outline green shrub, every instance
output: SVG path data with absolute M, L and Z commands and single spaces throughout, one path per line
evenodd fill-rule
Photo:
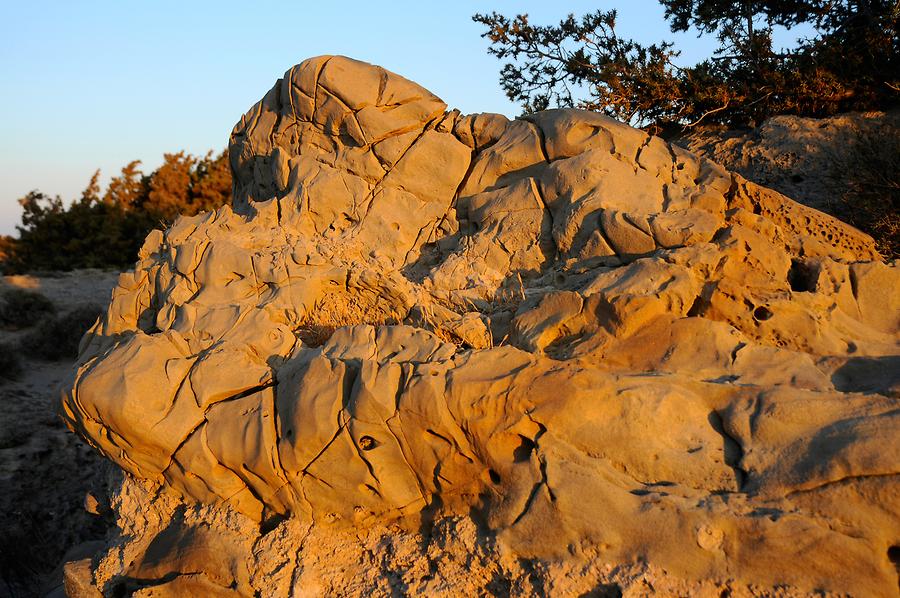
M 77 357 L 78 348 L 81 338 L 103 312 L 101 308 L 95 305 L 80 305 L 59 316 L 46 320 L 33 329 L 27 332 L 21 339 L 21 347 L 24 353 L 30 357 L 45 360 L 56 360 L 73 359 Z
M 40 321 L 48 318 L 55 313 L 55 308 L 52 302 L 40 293 L 19 289 L 13 289 L 5 291 L 0 299 L 0 327 L 17 330 L 32 327 Z
M 21 375 L 22 369 L 22 362 L 17 350 L 13 347 L 4 343 L 0 345 L 0 382 L 5 381 L 11 381 L 16 379 Z

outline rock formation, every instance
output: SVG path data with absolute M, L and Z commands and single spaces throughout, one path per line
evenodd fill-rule
M 379 67 L 337 56 L 312 58 L 289 70 L 239 122 L 230 137 L 235 205 L 179 221 L 147 238 L 134 271 L 122 274 L 106 314 L 82 340 L 80 363 L 60 408 L 69 425 L 128 474 L 117 500 L 122 534 L 94 564 L 93 583 L 108 593 L 122 587 L 149 596 L 190 592 L 218 595 L 541 593 L 630 592 L 802 595 L 816 591 L 874 596 L 897 592 L 900 350 L 900 268 L 881 262 L 869 236 L 652 136 L 595 113 L 555 109 L 512 120 L 496 114 L 461 115 L 425 89 Z

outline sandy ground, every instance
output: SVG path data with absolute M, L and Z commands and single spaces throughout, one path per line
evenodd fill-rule
M 91 546 L 83 543 L 104 538 L 108 524 L 102 506 L 94 508 L 100 515 L 88 513 L 85 509 L 86 494 L 91 492 L 103 501 L 103 487 L 108 473 L 106 463 L 82 441 L 66 429 L 55 413 L 60 388 L 73 369 L 73 361 L 48 362 L 29 359 L 23 355 L 24 367 L 20 379 L 10 382 L 0 379 L 0 519 L 0 597 L 43 596 L 62 580 L 57 567 L 67 554 L 77 554 Z M 117 272 L 88 270 L 57 275 L 39 276 L 11 276 L 0 278 L 0 292 L 12 287 L 31 290 L 47 296 L 61 312 L 80 304 L 106 305 L 117 277 Z M 17 338 L 25 331 L 0 330 L 0 342 L 15 346 Z

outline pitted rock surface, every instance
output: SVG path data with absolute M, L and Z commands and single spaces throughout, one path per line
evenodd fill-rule
M 869 236 L 679 148 L 596 113 L 554 109 L 514 120 L 493 114 L 462 115 L 416 84 L 376 66 L 337 56 L 312 58 L 289 70 L 237 124 L 230 139 L 235 205 L 189 218 L 148 236 L 134 271 L 121 275 L 106 315 L 83 339 L 78 370 L 61 406 L 68 424 L 134 478 L 148 480 L 186 503 L 229 510 L 266 526 L 283 518 L 341 530 L 469 514 L 516 558 L 563 562 L 588 547 L 605 563 L 649 563 L 675 578 L 805 592 L 887 595 L 896 591 L 899 514 L 900 268 L 882 262 Z M 253 574 L 182 580 L 268 594 Z

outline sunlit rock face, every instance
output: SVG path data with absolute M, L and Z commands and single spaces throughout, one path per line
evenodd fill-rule
M 595 113 L 556 109 L 513 120 L 494 114 L 461 115 L 422 87 L 377 66 L 325 55 L 295 66 L 240 120 L 230 138 L 235 204 L 150 233 L 133 272 L 122 274 L 106 315 L 83 340 L 78 370 L 60 408 L 69 425 L 130 475 L 183 502 L 181 509 L 226 513 L 263 535 L 277 525 L 296 572 L 316 551 L 285 531 L 300 522 L 338 534 L 400 523 L 411 527 L 462 516 L 482 529 L 481 559 L 516 577 L 502 562 L 573 563 L 587 553 L 594 562 L 660 568 L 668 577 L 722 589 L 781 587 L 786 594 L 820 590 L 869 596 L 889 594 L 897 589 L 898 495 L 900 269 L 882 263 L 867 235 L 654 137 Z M 204 583 L 250 593 L 301 589 L 301 575 L 259 575 L 259 545 L 209 540 L 209 517 L 188 544 L 230 547 L 242 574 L 200 576 L 186 555 L 184 534 L 169 542 L 183 558 L 163 572 L 109 556 L 96 584 L 160 577 L 160 584 Z M 131 522 L 131 553 L 166 544 L 163 525 L 138 527 Z M 331 591 L 364 594 L 379 586 L 374 582 L 330 587 Z M 458 578 L 447 578 L 444 590 L 463 591 Z M 598 580 L 581 573 L 585 592 Z M 405 582 L 410 591 L 437 590 Z

